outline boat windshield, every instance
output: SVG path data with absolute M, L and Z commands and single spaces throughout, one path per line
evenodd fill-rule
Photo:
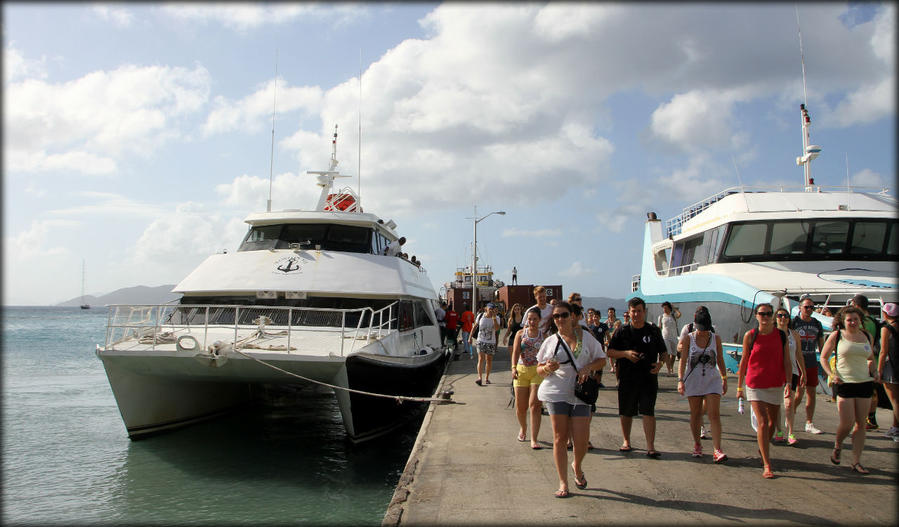
M 730 227 L 726 243 L 718 261 L 805 260 L 836 259 L 847 260 L 867 260 L 894 259 L 899 253 L 899 224 L 896 220 L 859 218 L 850 219 L 783 220 L 733 223 Z
M 337 224 L 311 223 L 304 224 L 280 224 L 251 227 L 238 251 L 245 251 L 298 248 L 303 249 L 316 249 L 362 253 L 371 253 L 373 246 L 371 242 L 372 236 L 372 229 L 363 227 Z

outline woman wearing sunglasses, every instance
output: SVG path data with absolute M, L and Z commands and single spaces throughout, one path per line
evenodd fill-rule
M 833 464 L 840 464 L 842 442 L 849 435 L 854 423 L 855 430 L 852 436 L 852 470 L 861 474 L 868 474 L 868 470 L 860 464 L 860 456 L 864 446 L 866 431 L 866 420 L 875 382 L 880 380 L 879 374 L 874 368 L 873 345 L 869 334 L 862 329 L 863 311 L 853 306 L 848 306 L 841 309 L 834 319 L 834 330 L 826 341 L 820 357 L 820 365 L 826 373 L 834 378 L 834 390 L 837 396 L 837 406 L 840 420 L 837 428 L 834 449 L 830 459 Z M 830 368 L 829 356 L 836 353 L 835 371 Z
M 743 339 L 743 350 L 739 367 L 737 397 L 743 397 L 745 378 L 746 396 L 758 421 L 757 440 L 764 470 L 763 477 L 769 479 L 774 477 L 771 467 L 770 451 L 769 446 L 773 435 L 779 408 L 785 395 L 791 396 L 790 380 L 792 375 L 791 355 L 787 345 L 787 337 L 782 331 L 776 328 L 773 319 L 774 310 L 771 304 L 765 303 L 756 306 L 756 318 L 758 327 L 745 333 Z
M 575 387 L 578 382 L 583 382 L 593 371 L 602 367 L 606 356 L 599 343 L 589 332 L 582 332 L 581 341 L 575 335 L 570 303 L 560 302 L 554 306 L 549 329 L 550 336 L 543 342 L 537 356 L 538 374 L 544 378 L 539 387 L 538 396 L 548 410 L 553 431 L 553 453 L 559 480 L 559 488 L 554 495 L 559 498 L 569 497 L 568 482 L 568 466 L 567 445 L 570 425 L 572 430 L 574 458 L 572 465 L 575 477 L 575 485 L 582 490 L 588 486 L 581 465 L 587 448 L 590 405 L 575 397 Z
M 775 313 L 776 326 L 787 335 L 787 342 L 791 357 L 792 371 L 790 386 L 793 392 L 790 396 L 784 393 L 784 405 L 786 438 L 782 429 L 779 418 L 775 421 L 776 427 L 774 442 L 782 443 L 786 441 L 791 447 L 798 442 L 794 434 L 794 420 L 797 403 L 794 396 L 806 387 L 806 374 L 802 352 L 799 344 L 800 337 L 797 331 L 793 329 L 789 311 L 781 306 Z

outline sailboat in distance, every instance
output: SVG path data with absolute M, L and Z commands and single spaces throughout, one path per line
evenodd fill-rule
M 85 266 L 84 258 L 82 261 L 82 279 L 81 298 L 81 302 L 80 309 L 90 309 L 91 306 L 85 302 L 84 295 L 85 297 L 84 290 Z

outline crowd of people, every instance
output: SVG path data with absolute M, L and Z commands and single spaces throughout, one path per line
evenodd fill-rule
M 603 388 L 602 374 L 607 362 L 617 381 L 617 403 L 622 439 L 619 452 L 633 452 L 631 434 L 634 417 L 641 417 L 647 457 L 656 460 L 663 456 L 655 447 L 656 424 L 655 413 L 659 371 L 666 366 L 669 375 L 677 374 L 677 392 L 688 399 L 694 458 L 704 457 L 701 440 L 711 433 L 713 463 L 725 463 L 728 459 L 722 447 L 721 399 L 729 389 L 722 344 L 707 307 L 699 306 L 679 333 L 677 327 L 681 312 L 667 301 L 654 323 L 647 320 L 646 302 L 637 297 L 630 299 L 622 321 L 617 318 L 615 308 L 609 307 L 605 321 L 593 307 L 584 312 L 580 293 L 572 293 L 566 301 L 548 300 L 543 286 L 533 289 L 535 304 L 527 308 L 515 303 L 502 318 L 491 302 L 476 316 L 470 310 L 450 317 L 444 305 L 441 311 L 452 343 L 460 329 L 463 352 L 472 358 L 477 354 L 477 385 L 491 384 L 490 375 L 497 346 L 509 346 L 518 431 L 517 440 L 539 451 L 538 438 L 544 413 L 549 415 L 552 432 L 553 457 L 560 482 L 555 497 L 569 497 L 569 466 L 578 489 L 586 487 L 587 481 L 582 464 L 590 443 L 590 422 L 597 406 L 581 393 L 590 381 Z M 742 336 L 742 352 L 736 377 L 736 392 L 742 414 L 744 399 L 752 414 L 764 479 L 774 478 L 770 443 L 798 444 L 794 422 L 795 414 L 805 397 L 806 434 L 823 433 L 813 424 L 819 369 L 832 385 L 840 422 L 829 461 L 840 465 L 843 441 L 851 436 L 852 452 L 849 468 L 862 475 L 869 472 L 860 462 L 867 430 L 877 429 L 875 384 L 882 383 L 893 408 L 893 424 L 885 434 L 899 443 L 899 332 L 897 304 L 882 305 L 883 323 L 867 314 L 868 299 L 859 294 L 833 315 L 833 331 L 825 338 L 824 326 L 811 313 L 823 311 L 808 295 L 802 295 L 795 318 L 786 308 L 763 303 L 754 308 L 755 326 Z M 574 450 L 570 466 L 567 450 Z

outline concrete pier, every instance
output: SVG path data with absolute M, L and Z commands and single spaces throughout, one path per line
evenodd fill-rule
M 829 459 L 838 421 L 836 405 L 818 394 L 814 424 L 825 432 L 816 436 L 804 432 L 804 407 L 796 413 L 797 446 L 771 445 L 775 480 L 763 480 L 755 433 L 751 427 L 748 408 L 745 415 L 738 415 L 735 395 L 736 379 L 731 375 L 729 390 L 722 400 L 723 450 L 730 460 L 718 466 L 711 461 L 712 440 L 703 440 L 704 458 L 692 458 L 688 402 L 676 393 L 676 377 L 660 374 L 660 389 L 656 410 L 657 424 L 656 447 L 662 454 L 661 459 L 647 458 L 641 420 L 635 417 L 632 435 L 633 453 L 618 453 L 622 440 L 617 408 L 616 380 L 607 370 L 590 431 L 595 449 L 587 453 L 582 467 L 589 484 L 586 490 L 576 489 L 572 472 L 569 477 L 570 498 L 557 500 L 553 495 L 559 484 L 553 461 L 550 420 L 544 415 L 538 439 L 544 449 L 536 450 L 517 440 L 518 425 L 511 399 L 511 379 L 509 349 L 498 349 L 490 385 L 476 386 L 476 361 L 465 357 L 451 363 L 443 380 L 443 389 L 453 389 L 456 404 L 431 405 L 384 520 L 383 525 L 524 524 L 745 524 L 772 523 L 896 525 L 897 512 L 897 468 L 899 445 L 882 434 L 892 424 L 892 412 L 878 408 L 880 430 L 868 431 L 861 461 L 871 473 L 865 476 L 851 472 L 851 438 L 844 441 L 841 466 L 832 465 Z

